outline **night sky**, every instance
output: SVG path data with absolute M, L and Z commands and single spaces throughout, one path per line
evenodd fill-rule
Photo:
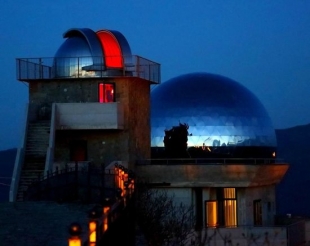
M 47 0 L 43 1 L 33 0 L 17 0 L 13 1 L 2 1 L 0 9 L 0 77 L 0 150 L 19 146 L 25 107 L 28 97 L 28 86 L 16 80 L 15 58 L 52 57 L 63 42 L 62 34 L 70 28 L 88 27 L 96 31 L 100 29 L 118 30 L 127 38 L 133 53 L 161 63 L 162 81 L 190 72 L 209 72 L 223 75 L 235 80 L 249 88 L 262 102 L 271 116 L 275 128 L 285 128 L 310 123 L 310 0 L 198 0 L 194 1 L 168 0 L 145 1 L 139 0 L 84 1 L 76 0 Z

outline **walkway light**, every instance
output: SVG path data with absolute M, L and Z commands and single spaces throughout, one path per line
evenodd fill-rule
M 82 246 L 82 243 L 80 235 L 81 235 L 82 231 L 82 229 L 79 223 L 75 222 L 69 226 L 69 232 L 70 236 L 68 240 L 68 246 Z
M 89 234 L 88 240 L 89 238 L 89 246 L 96 246 L 97 241 L 98 243 L 99 236 L 98 219 L 101 215 L 102 213 L 102 209 L 98 207 L 94 207 L 89 213 L 89 222 L 88 226 Z

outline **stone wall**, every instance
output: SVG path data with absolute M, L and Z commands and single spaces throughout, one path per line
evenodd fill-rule
M 87 156 L 88 160 L 99 164 L 104 163 L 108 164 L 112 161 L 128 161 L 130 170 L 134 168 L 134 164 L 136 160 L 150 158 L 150 85 L 149 81 L 137 78 L 129 77 L 117 77 L 115 78 L 104 78 L 78 79 L 74 80 L 70 79 L 65 80 L 43 81 L 33 81 L 29 83 L 30 118 L 32 122 L 38 119 L 39 112 L 42 112 L 42 107 L 47 112 L 52 103 L 77 103 L 98 102 L 98 84 L 101 82 L 115 84 L 115 102 L 122 102 L 124 113 L 124 125 L 123 130 L 67 130 L 56 130 L 55 155 L 55 162 L 70 161 L 70 142 L 77 140 L 87 140 Z
M 247 213 L 245 214 L 253 214 L 253 206 L 254 200 L 261 200 L 262 208 L 262 224 L 263 226 L 267 226 L 274 225 L 274 220 L 276 213 L 276 208 L 275 189 L 275 185 L 269 185 L 271 186 L 251 187 L 246 189 L 245 191 L 246 209 Z M 253 216 L 248 216 L 246 219 L 246 224 L 252 224 L 254 223 L 253 218 Z

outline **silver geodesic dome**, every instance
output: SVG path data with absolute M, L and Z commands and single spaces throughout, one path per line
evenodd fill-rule
M 179 76 L 171 79 L 154 88 L 151 94 L 151 147 L 164 147 L 163 139 L 165 135 L 165 131 L 181 123 L 189 125 L 188 147 L 199 146 L 235 146 L 276 147 L 276 139 L 275 132 L 270 119 L 264 107 L 252 92 L 240 84 L 228 78 L 218 75 L 206 73 L 192 73 Z

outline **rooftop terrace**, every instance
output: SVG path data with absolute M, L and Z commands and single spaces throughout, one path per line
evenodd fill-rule
M 127 62 L 121 67 L 106 67 L 103 62 L 106 57 L 61 57 L 57 58 L 53 57 L 35 58 L 16 58 L 16 72 L 17 80 L 29 82 L 35 80 L 44 80 L 67 79 L 83 79 L 96 78 L 119 77 L 135 77 L 147 80 L 154 84 L 160 84 L 160 64 L 141 57 L 139 56 L 133 55 L 129 57 L 122 57 L 122 60 Z M 115 57 L 115 59 L 119 59 L 119 57 Z

